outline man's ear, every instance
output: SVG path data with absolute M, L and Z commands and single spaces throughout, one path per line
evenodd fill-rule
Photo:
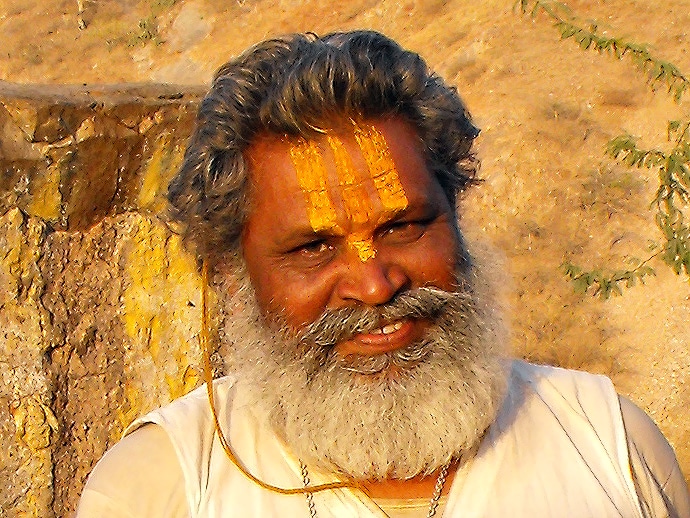
M 222 285 L 224 289 L 237 290 L 246 279 L 248 274 L 245 263 L 240 250 L 232 252 L 227 252 L 221 255 L 215 255 L 205 258 L 208 271 L 209 286 L 214 288 Z

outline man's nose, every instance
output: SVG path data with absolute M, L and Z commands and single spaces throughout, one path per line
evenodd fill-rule
M 341 301 L 354 301 L 373 306 L 384 304 L 390 301 L 396 294 L 407 286 L 409 280 L 403 268 L 396 264 L 386 261 L 377 256 L 362 261 L 357 257 L 351 257 L 343 267 L 344 268 L 338 283 L 337 295 Z

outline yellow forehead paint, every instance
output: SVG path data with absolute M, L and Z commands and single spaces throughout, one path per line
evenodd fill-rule
M 371 200 L 364 181 L 360 178 L 342 141 L 337 136 L 327 135 L 327 140 L 332 151 L 346 217 L 353 224 L 354 230 L 347 238 L 347 245 L 356 252 L 361 261 L 365 262 L 376 256 L 373 239 L 356 228 L 372 220 L 373 214 Z M 328 190 L 328 177 L 322 155 L 316 142 L 300 137 L 295 144 L 290 147 L 290 156 L 296 171 L 299 184 L 305 196 L 309 221 L 314 231 L 330 229 L 341 230 L 337 222 L 337 215 Z M 407 207 L 408 202 L 384 136 L 372 125 L 361 126 L 353 122 L 355 139 L 365 161 L 376 191 L 386 214 L 394 213 Z
M 322 156 L 316 143 L 300 137 L 295 145 L 290 147 L 290 156 L 296 171 L 299 184 L 305 195 L 309 222 L 314 231 L 339 228 L 336 221 L 337 215 L 329 195 L 327 185 L 327 174 Z
M 396 212 L 408 207 L 408 201 L 400 180 L 387 143 L 383 134 L 372 125 L 360 125 L 353 121 L 355 138 L 366 162 L 375 187 L 384 208 L 389 212 Z
M 351 158 L 340 138 L 328 135 L 327 139 L 334 156 L 334 160 L 339 181 L 344 208 L 347 216 L 355 228 L 371 220 L 372 216 L 372 209 L 369 196 L 364 185 L 353 166 Z M 373 239 L 355 231 L 352 235 L 348 236 L 347 244 L 357 252 L 359 259 L 363 262 L 375 257 L 376 251 L 373 245 Z

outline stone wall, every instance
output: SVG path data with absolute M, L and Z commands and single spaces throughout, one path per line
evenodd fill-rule
M 197 328 L 199 320 L 200 282 L 193 259 L 181 250 L 178 237 L 164 225 L 164 188 L 180 161 L 192 126 L 200 91 L 159 86 L 133 86 L 94 88 L 59 87 L 43 88 L 1 84 L 0 89 L 0 240 L 2 252 L 0 259 L 0 380 L 0 515 L 10 517 L 36 517 L 71 516 L 84 481 L 95 462 L 136 416 L 188 391 L 199 381 Z

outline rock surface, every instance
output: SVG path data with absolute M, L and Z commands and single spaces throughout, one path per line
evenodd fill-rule
M 201 288 L 195 261 L 181 249 L 179 239 L 164 223 L 163 189 L 180 160 L 193 120 L 197 98 L 193 88 L 182 93 L 169 87 L 111 87 L 100 90 L 53 88 L 21 89 L 6 85 L 0 89 L 4 133 L 0 141 L 0 165 L 8 173 L 2 193 L 0 291 L 2 299 L 0 347 L 0 456 L 1 514 L 5 516 L 67 516 L 73 513 L 83 482 L 98 458 L 120 437 L 124 427 L 141 414 L 189 391 L 199 381 L 198 327 Z

